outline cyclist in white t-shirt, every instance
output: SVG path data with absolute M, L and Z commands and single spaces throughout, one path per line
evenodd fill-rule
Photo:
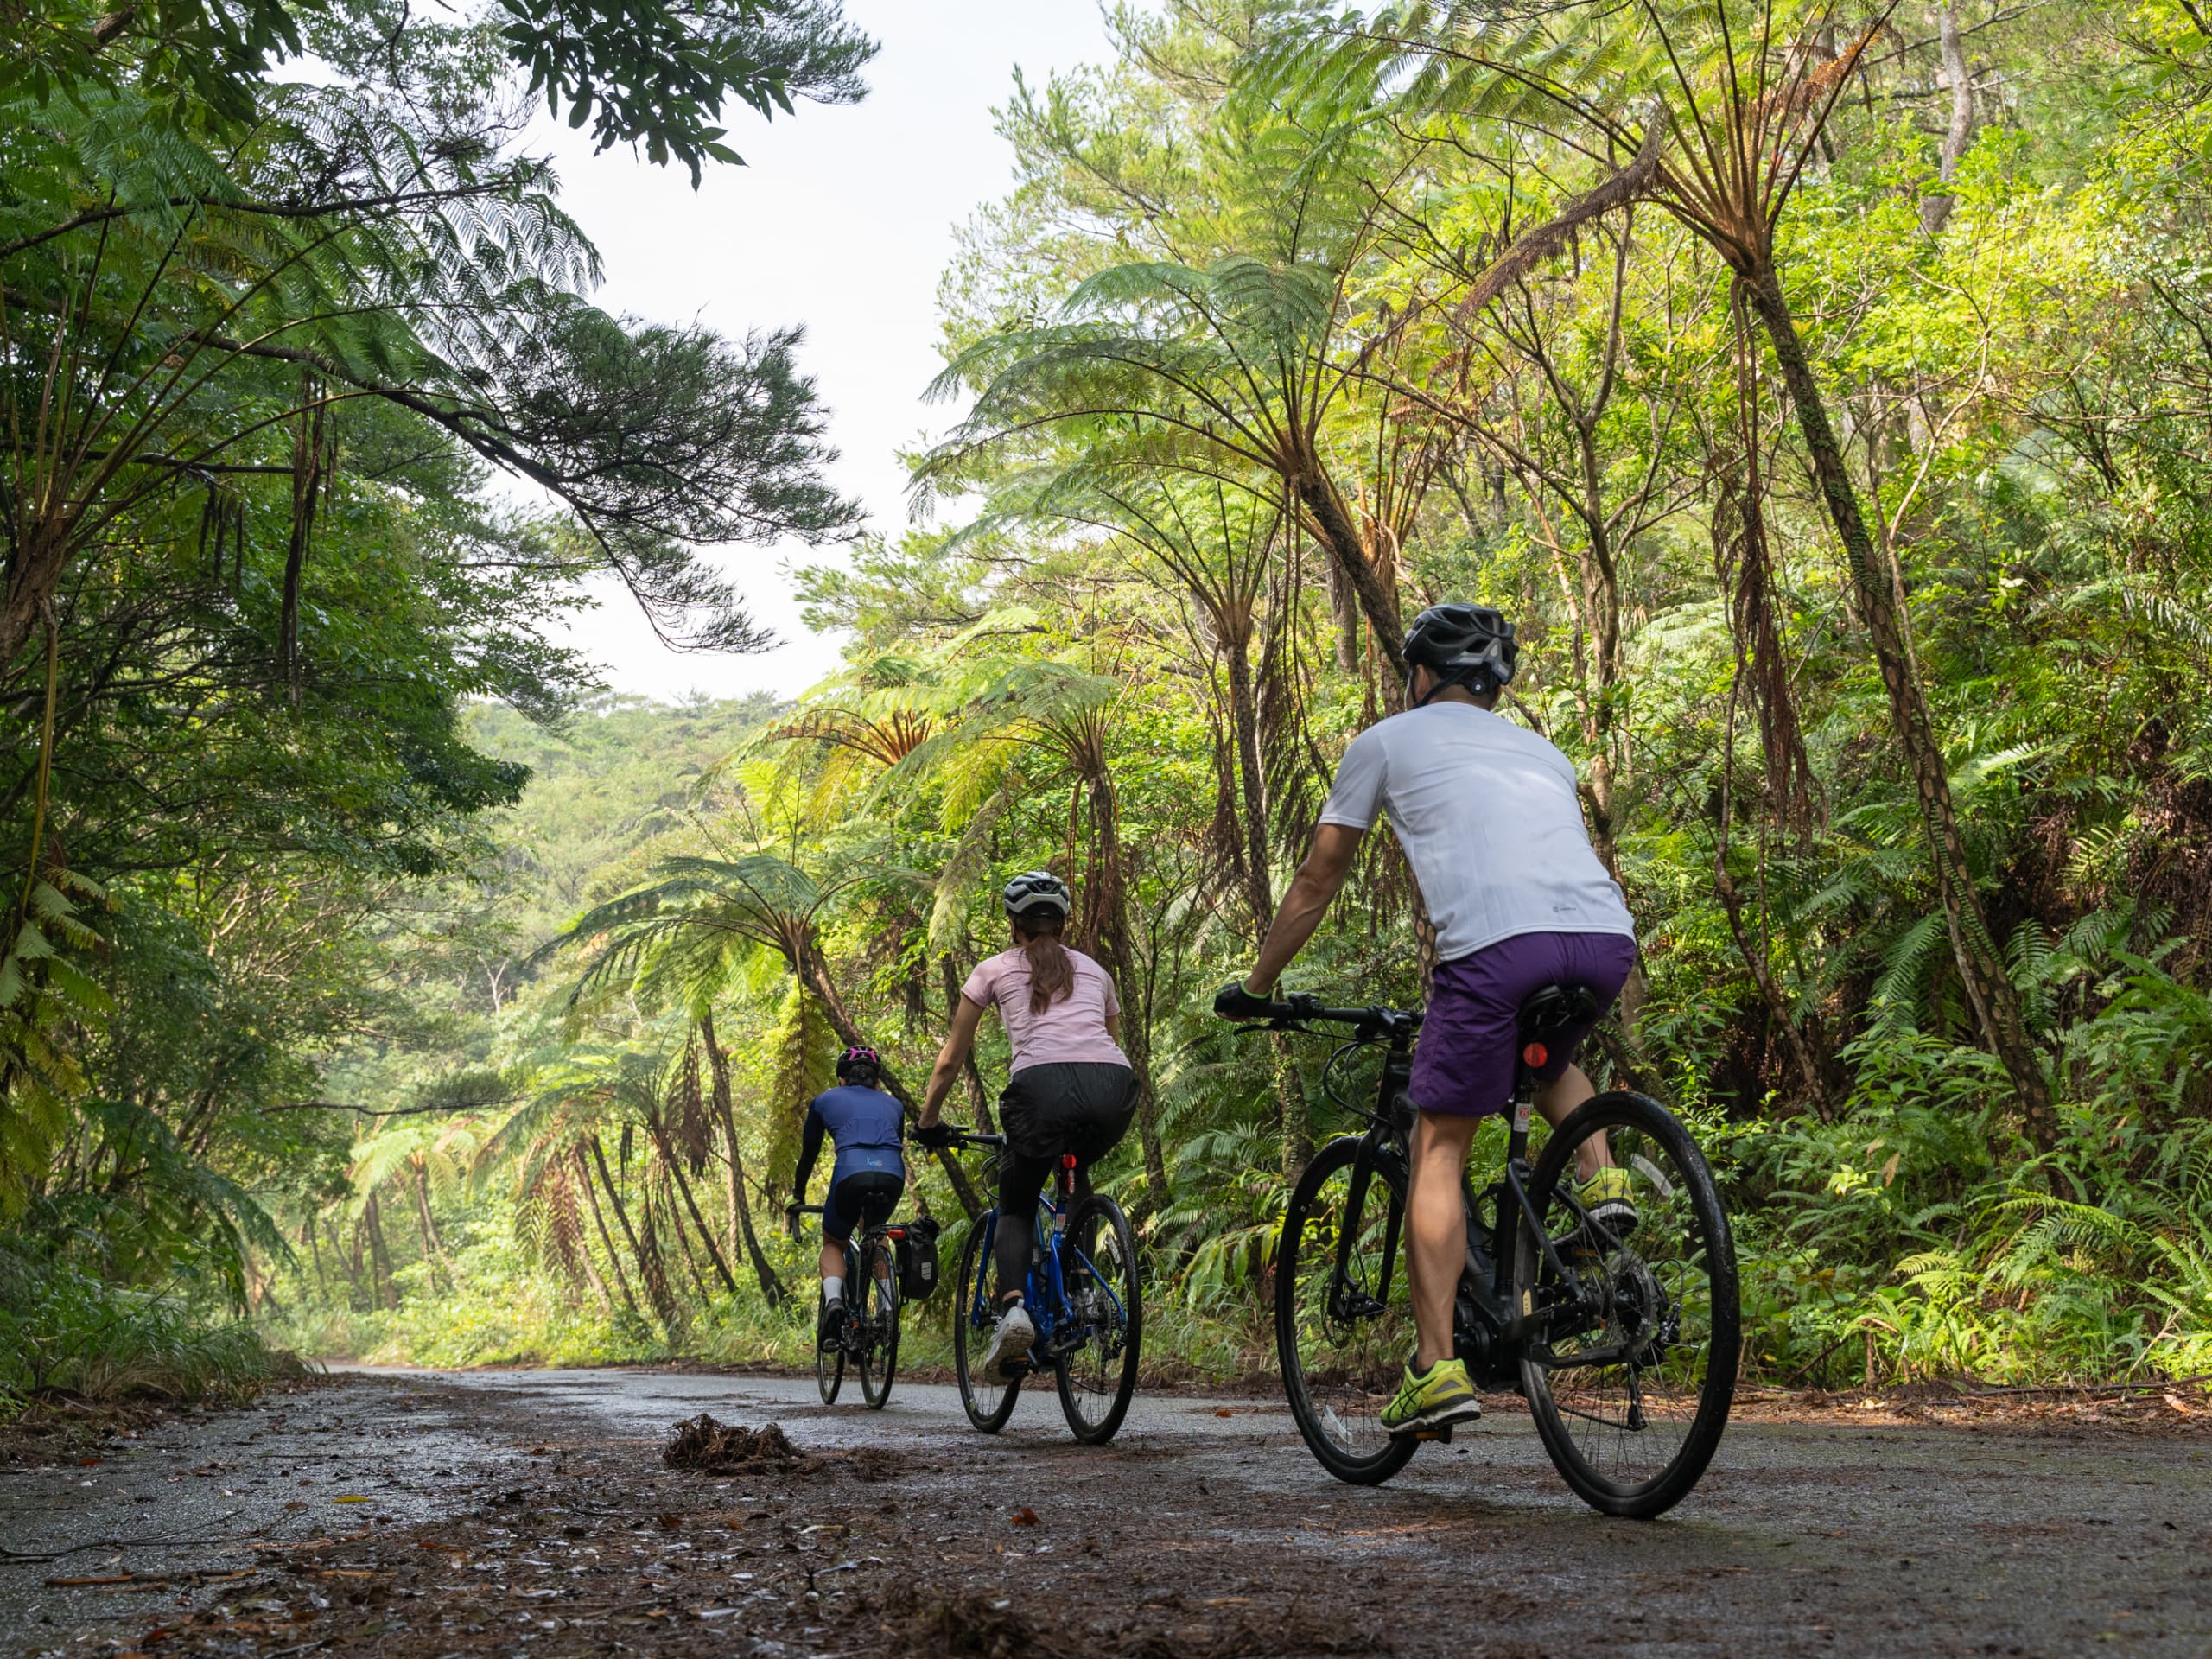
M 1489 607 L 1451 604 L 1424 610 L 1406 638 L 1408 709 L 1363 731 L 1347 748 L 1309 853 L 1283 899 L 1251 973 L 1216 998 L 1219 1014 L 1249 1018 L 1312 934 L 1350 871 L 1358 844 L 1380 812 L 1387 812 L 1436 929 L 1439 961 L 1408 1089 L 1418 1110 L 1408 1196 L 1408 1266 L 1419 1350 L 1382 1422 L 1396 1433 L 1478 1417 L 1479 1400 L 1452 1346 L 1452 1306 L 1465 1251 L 1461 1179 L 1481 1117 L 1506 1109 L 1512 1095 L 1521 1002 L 1548 983 L 1586 984 L 1609 1007 L 1634 966 L 1634 925 L 1620 890 L 1593 853 L 1582 817 L 1573 765 L 1550 742 L 1491 712 L 1518 656 L 1510 623 Z M 1583 1205 L 1620 1234 L 1637 1224 L 1630 1183 L 1597 1135 L 1577 1147 Z M 1535 1106 L 1554 1125 L 1593 1095 L 1592 1084 L 1572 1060 L 1586 1025 L 1551 1043 Z

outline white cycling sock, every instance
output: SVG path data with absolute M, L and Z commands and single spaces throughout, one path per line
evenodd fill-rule
M 842 1299 L 843 1281 L 842 1276 L 823 1276 L 822 1282 L 824 1302 Z

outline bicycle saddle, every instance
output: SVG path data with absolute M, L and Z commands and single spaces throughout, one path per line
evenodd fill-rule
M 1598 995 L 1587 986 L 1577 983 L 1555 983 L 1538 988 L 1522 1002 L 1518 1014 L 1518 1030 L 1521 1041 L 1549 1044 L 1561 1033 L 1576 1026 L 1586 1026 L 1595 1020 L 1600 1010 Z

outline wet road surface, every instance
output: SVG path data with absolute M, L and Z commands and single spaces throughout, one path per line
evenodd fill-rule
M 952 1389 L 901 1383 L 885 1412 L 819 1405 L 811 1380 L 613 1371 L 347 1376 L 321 1390 L 145 1436 L 89 1466 L 0 1472 L 0 1546 L 36 1554 L 98 1539 L 102 1548 L 0 1566 L 0 1639 L 15 1653 L 579 1654 L 1042 1653 L 1541 1655 L 2212 1653 L 2212 1438 L 2109 1432 L 1738 1423 L 1698 1493 L 1659 1522 L 1619 1522 L 1591 1514 L 1558 1481 L 1526 1416 L 1502 1411 L 1373 1491 L 1339 1485 L 1311 1462 L 1284 1411 L 1263 1400 L 1141 1396 L 1114 1446 L 1075 1446 L 1048 1387 L 1026 1395 L 1004 1434 L 973 1434 Z M 727 1479 L 658 1465 L 669 1426 L 704 1410 L 726 1423 L 779 1423 L 815 1466 Z M 128 1573 L 162 1583 L 48 1587 L 46 1579 Z

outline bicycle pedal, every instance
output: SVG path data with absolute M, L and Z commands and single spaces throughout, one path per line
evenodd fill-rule
M 1427 1442 L 1448 1443 L 1452 1440 L 1454 1425 L 1447 1423 L 1435 1427 L 1417 1430 L 1414 1437 L 1416 1441 Z

